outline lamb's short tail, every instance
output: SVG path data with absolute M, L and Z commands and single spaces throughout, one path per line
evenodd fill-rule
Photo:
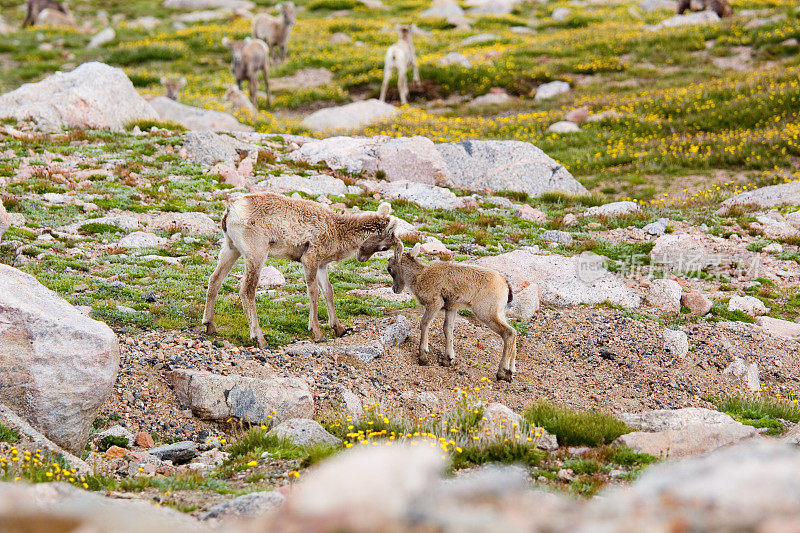
M 508 295 L 507 304 L 510 304 L 513 300 L 513 294 L 511 286 L 509 281 L 507 277 L 504 277 L 505 280 L 508 288 Z
M 221 221 L 221 225 L 223 232 L 223 233 L 227 234 L 227 218 L 231 207 L 227 206 L 225 211 L 222 217 Z

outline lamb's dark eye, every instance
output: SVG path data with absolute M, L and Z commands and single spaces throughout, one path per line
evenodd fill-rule
M 388 272 L 391 274 L 393 274 L 393 270 L 390 266 L 388 269 Z
M 380 251 L 384 251 L 388 250 L 388 247 L 386 246 L 384 246 L 380 248 Z

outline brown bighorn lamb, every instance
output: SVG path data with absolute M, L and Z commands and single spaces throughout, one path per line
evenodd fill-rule
M 415 25 L 398 25 L 399 38 L 398 42 L 390 46 L 385 54 L 384 74 L 379 101 L 386 102 L 386 94 L 393 70 L 397 70 L 398 78 L 398 88 L 402 105 L 407 104 L 409 92 L 408 88 L 407 71 L 410 65 L 413 71 L 413 82 L 418 85 L 420 81 L 413 39 L 413 32 L 416 27 Z
M 47 9 L 53 11 L 59 12 L 72 21 L 72 15 L 67 7 L 61 3 L 54 0 L 26 0 L 26 6 L 27 10 L 25 19 L 22 24 L 22 28 L 33 25 L 40 24 L 39 20 L 39 16 L 41 12 Z
M 727 0 L 678 0 L 676 8 L 677 14 L 683 14 L 686 10 L 697 11 L 701 11 L 708 10 L 713 11 L 721 18 L 732 16 L 733 12 L 732 8 Z
M 186 85 L 187 81 L 186 81 L 185 77 L 175 78 L 171 78 L 164 76 L 162 76 L 160 81 L 164 86 L 166 90 L 166 97 L 172 100 L 177 100 L 180 95 L 181 91 Z
M 232 71 L 236 80 L 237 87 L 241 90 L 243 81 L 248 80 L 250 99 L 254 106 L 258 108 L 257 97 L 258 82 L 257 78 L 259 71 L 263 72 L 265 82 L 268 105 L 271 105 L 271 95 L 269 83 L 269 72 L 270 66 L 269 49 L 263 41 L 248 37 L 241 41 L 231 41 L 226 37 L 222 39 L 222 44 L 230 48 L 232 56 Z
M 289 38 L 291 30 L 296 21 L 295 16 L 295 6 L 293 2 L 283 2 L 278 5 L 280 12 L 280 17 L 274 17 L 268 14 L 264 13 L 256 15 L 253 19 L 252 26 L 252 33 L 254 38 L 263 40 L 269 47 L 272 58 L 278 57 L 281 62 L 286 59 Z
M 203 320 L 208 335 L 214 332 L 214 304 L 221 284 L 240 255 L 245 257 L 245 271 L 240 287 L 240 297 L 250 328 L 250 336 L 262 348 L 267 345 L 259 325 L 255 305 L 255 293 L 262 265 L 268 257 L 287 259 L 300 262 L 304 269 L 310 306 L 309 327 L 315 341 L 324 339 L 318 320 L 318 296 L 321 288 L 326 304 L 329 324 L 338 337 L 346 332 L 335 314 L 333 289 L 328 277 L 327 264 L 343 260 L 355 254 L 359 262 L 367 261 L 375 252 L 389 249 L 395 242 L 398 219 L 390 215 L 392 207 L 387 203 L 381 204 L 376 212 L 340 214 L 317 202 L 290 198 L 275 193 L 247 194 L 232 202 L 221 219 L 224 238 L 217 266 L 209 281 Z
M 440 310 L 445 309 L 444 330 L 446 342 L 447 366 L 454 364 L 453 332 L 457 309 L 470 308 L 478 319 L 502 337 L 504 344 L 503 353 L 496 376 L 497 380 L 511 381 L 516 368 L 516 330 L 506 322 L 505 307 L 514 299 L 507 279 L 496 271 L 483 267 L 446 261 L 435 261 L 427 265 L 418 261 L 419 243 L 409 252 L 404 253 L 402 244 L 398 241 L 393 258 L 389 259 L 388 270 L 393 279 L 393 291 L 399 295 L 407 286 L 425 310 L 420 325 L 419 364 L 427 365 L 429 357 L 428 333 L 431 321 Z

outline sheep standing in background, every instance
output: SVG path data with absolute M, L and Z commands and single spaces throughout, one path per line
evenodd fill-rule
M 172 100 L 178 100 L 182 89 L 186 86 L 187 81 L 184 77 L 176 78 L 169 78 L 165 76 L 161 78 L 161 82 L 164 86 L 166 90 L 166 97 Z
M 221 285 L 239 256 L 244 255 L 245 271 L 240 287 L 240 298 L 250 327 L 250 336 L 262 348 L 268 346 L 259 325 L 255 304 L 255 293 L 262 265 L 268 257 L 287 259 L 301 263 L 304 269 L 310 306 L 309 327 L 315 341 L 321 341 L 323 337 L 318 318 L 318 296 L 321 288 L 326 305 L 329 324 L 337 336 L 342 336 L 346 331 L 335 314 L 333 289 L 328 277 L 327 264 L 354 256 L 361 262 L 367 261 L 375 252 L 389 249 L 395 241 L 398 219 L 390 215 L 392 207 L 387 203 L 381 204 L 376 212 L 342 214 L 314 201 L 287 198 L 279 193 L 248 194 L 233 201 L 222 217 L 223 242 L 217 267 L 209 279 L 203 322 L 209 335 L 215 332 L 214 319 L 214 303 Z
M 416 27 L 415 25 L 398 25 L 399 38 L 398 42 L 390 46 L 385 54 L 384 74 L 379 101 L 386 102 L 386 94 L 393 70 L 396 70 L 398 75 L 398 87 L 402 106 L 407 104 L 409 95 L 407 75 L 408 67 L 411 66 L 413 71 L 413 83 L 419 84 L 420 80 L 413 39 L 413 32 Z
M 503 353 L 496 375 L 497 380 L 511 381 L 516 370 L 516 330 L 508 324 L 505 315 L 505 308 L 513 299 L 512 291 L 505 277 L 496 271 L 478 266 L 447 261 L 435 261 L 427 265 L 418 261 L 419 243 L 409 252 L 404 253 L 402 244 L 398 241 L 393 258 L 389 260 L 388 271 L 393 279 L 393 291 L 399 295 L 407 286 L 425 310 L 420 325 L 419 364 L 426 365 L 429 359 L 428 335 L 431 321 L 440 310 L 445 310 L 444 329 L 446 344 L 446 362 L 448 366 L 454 364 L 453 330 L 455 325 L 456 313 L 459 308 L 471 308 L 476 317 L 501 337 L 504 343 Z
M 236 85 L 231 84 L 227 89 L 225 93 L 225 97 L 233 111 L 239 111 L 241 110 L 253 114 L 257 112 L 256 108 L 253 104 L 241 90 L 236 87 Z
M 720 18 L 732 16 L 733 12 L 732 8 L 727 0 L 678 0 L 677 9 L 676 8 L 677 14 L 683 14 L 686 10 L 697 11 L 702 11 L 707 10 L 714 11 Z
M 274 60 L 277 57 L 282 63 L 286 58 L 289 38 L 291 30 L 296 21 L 295 16 L 295 5 L 291 2 L 283 2 L 277 6 L 280 8 L 280 17 L 274 17 L 268 14 L 264 13 L 256 15 L 253 19 L 252 26 L 252 33 L 254 38 L 263 40 L 269 47 L 271 56 Z
M 231 64 L 237 87 L 241 90 L 243 81 L 248 80 L 250 99 L 254 107 L 258 108 L 257 97 L 258 82 L 257 78 L 259 71 L 263 72 L 265 82 L 268 105 L 271 105 L 271 95 L 269 83 L 269 70 L 270 66 L 269 49 L 263 41 L 248 37 L 242 41 L 231 41 L 226 37 L 222 39 L 222 44 L 230 48 L 232 56 Z
M 40 25 L 44 24 L 55 25 L 50 23 L 56 21 L 62 21 L 63 23 L 57 25 L 74 25 L 74 20 L 70 11 L 65 5 L 55 0 L 26 0 L 26 16 L 22 24 L 22 28 L 33 25 Z M 43 11 L 47 11 L 42 21 L 39 19 Z M 54 16 L 54 13 L 59 13 L 63 17 Z

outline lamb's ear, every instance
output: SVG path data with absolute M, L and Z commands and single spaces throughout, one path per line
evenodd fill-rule
M 421 247 L 420 243 L 416 243 L 412 249 L 410 253 L 411 257 L 416 259 L 420 252 Z
M 185 77 L 181 77 L 178 82 L 179 83 L 179 87 L 182 88 L 186 86 L 187 82 L 187 81 Z
M 395 262 L 399 263 L 401 260 L 402 255 L 404 250 L 404 246 L 402 242 L 398 239 L 396 239 L 396 241 L 394 257 Z
M 224 46 L 229 46 L 231 41 L 230 40 L 227 36 L 224 36 L 222 39 L 221 44 Z
M 392 211 L 391 205 L 387 202 L 382 202 L 379 206 L 377 210 L 377 214 L 382 217 L 388 217 Z

